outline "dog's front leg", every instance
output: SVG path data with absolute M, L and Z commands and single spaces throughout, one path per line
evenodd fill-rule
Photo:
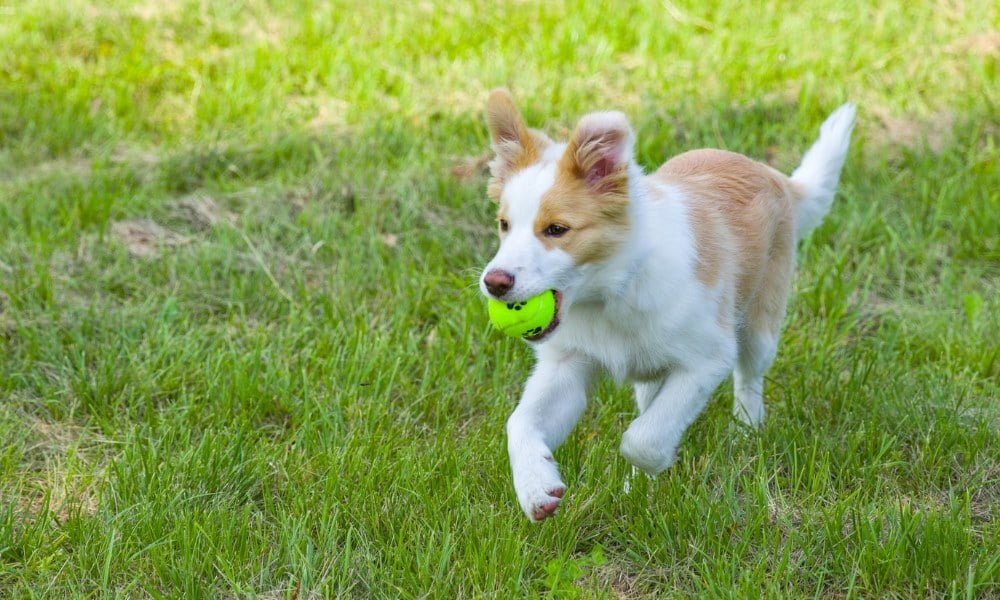
M 539 521 L 552 516 L 560 503 L 566 488 L 562 481 L 552 453 L 565 439 L 580 417 L 586 405 L 586 394 L 592 367 L 585 359 L 540 349 L 535 370 L 528 380 L 521 401 L 507 422 L 508 446 L 514 485 L 520 505 L 530 520 Z
M 654 475 L 670 466 L 675 460 L 677 448 L 684 432 L 703 410 L 710 396 L 732 368 L 732 361 L 708 361 L 695 367 L 676 369 L 667 377 L 659 391 L 638 418 L 633 421 L 623 436 L 620 451 L 631 464 L 649 474 Z

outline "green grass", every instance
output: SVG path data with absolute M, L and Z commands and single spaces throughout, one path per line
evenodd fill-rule
M 670 2 L 611 9 L 600 3 L 309 3 L 103 2 L 41 0 L 0 4 L 0 562 L 0 597 L 665 597 L 995 597 L 1000 595 L 1000 289 L 1000 116 L 996 2 L 966 2 Z M 556 455 L 570 489 L 558 517 L 538 526 L 525 522 L 510 486 L 503 429 L 531 363 L 528 349 L 489 330 L 474 279 L 495 245 L 483 174 L 455 178 L 451 167 L 483 154 L 488 141 L 481 113 L 489 87 L 510 85 L 531 122 L 563 135 L 587 110 L 618 108 L 630 114 L 639 139 L 638 157 L 649 168 L 685 149 L 708 145 L 746 152 L 789 172 L 830 110 L 850 98 L 861 110 L 840 196 L 827 222 L 803 245 L 788 325 L 770 381 L 769 419 L 760 434 L 746 435 L 730 422 L 728 383 L 688 434 L 675 468 L 622 494 L 628 468 L 616 448 L 633 411 L 629 392 L 602 381 L 580 426 Z M 150 221 L 146 238 L 127 235 Z

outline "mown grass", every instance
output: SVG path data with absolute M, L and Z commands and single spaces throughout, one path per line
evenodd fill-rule
M 40 2 L 0 4 L 0 439 L 0 597 L 354 597 L 997 596 L 1000 585 L 1000 446 L 998 432 L 1000 174 L 998 170 L 998 7 L 993 3 L 708 2 L 608 6 L 586 3 L 360 3 Z M 825 225 L 803 244 L 790 318 L 770 384 L 769 422 L 759 434 L 744 434 L 727 417 L 731 394 L 724 388 L 689 434 L 673 470 L 622 494 L 628 468 L 615 449 L 633 411 L 628 392 L 602 382 L 582 423 L 557 456 L 570 489 L 558 518 L 534 527 L 522 517 L 510 487 L 502 429 L 531 363 L 527 349 L 488 330 L 474 278 L 495 245 L 483 174 L 451 170 L 485 152 L 482 101 L 495 85 L 510 85 L 533 123 L 563 134 L 585 111 L 615 107 L 629 112 L 639 136 L 639 159 L 650 168 L 677 151 L 707 145 L 742 151 L 790 171 L 826 113 L 847 98 L 860 104 L 860 120 L 837 204 Z

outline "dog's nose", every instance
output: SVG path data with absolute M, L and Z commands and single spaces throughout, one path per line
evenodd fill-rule
M 515 279 L 513 275 L 505 271 L 499 269 L 495 269 L 486 273 L 483 281 L 488 291 L 497 298 L 502 298 L 514 285 Z

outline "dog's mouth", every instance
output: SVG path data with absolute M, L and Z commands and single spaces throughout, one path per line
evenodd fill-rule
M 530 342 L 539 342 L 543 340 L 553 333 L 560 323 L 560 312 L 563 294 L 557 290 L 552 290 L 555 301 L 555 313 L 551 322 L 546 329 L 536 335 L 523 337 L 524 339 Z

